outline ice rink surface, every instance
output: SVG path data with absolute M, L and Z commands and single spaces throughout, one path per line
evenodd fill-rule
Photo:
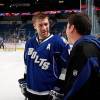
M 18 80 L 19 78 L 23 77 L 24 69 L 25 68 L 23 58 L 23 51 L 12 51 L 14 52 L 10 51 L 0 51 L 0 100 L 24 100 L 24 97 L 21 93 L 21 91 L 19 87 Z

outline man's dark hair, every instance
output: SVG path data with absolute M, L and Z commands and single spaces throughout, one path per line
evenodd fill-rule
M 92 24 L 91 26 L 91 21 L 88 15 L 84 13 L 78 12 L 79 13 L 74 13 L 69 16 L 68 18 L 68 22 L 70 25 L 74 25 L 77 31 L 80 35 L 89 35 L 91 32 Z

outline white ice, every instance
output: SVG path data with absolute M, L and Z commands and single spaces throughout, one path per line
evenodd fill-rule
M 9 52 L 7 51 L 3 52 L 5 51 L 0 51 L 0 100 L 24 100 L 24 96 L 23 96 L 19 87 L 18 80 L 19 78 L 23 77 L 24 69 L 25 65 L 24 67 L 23 55 L 23 51 L 12 51 L 14 52 L 9 51 Z

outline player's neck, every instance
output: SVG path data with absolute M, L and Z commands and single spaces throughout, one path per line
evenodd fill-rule
M 40 43 L 50 36 L 50 32 L 46 37 L 37 36 L 38 40 Z

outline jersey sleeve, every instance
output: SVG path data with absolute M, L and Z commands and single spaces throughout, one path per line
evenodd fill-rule
M 54 54 L 55 58 L 58 63 L 64 67 L 68 66 L 66 64 L 68 63 L 69 55 L 68 50 L 68 46 L 63 40 L 61 37 L 56 37 L 55 40 L 56 40 L 55 43 L 54 52 L 55 50 Z
M 28 50 L 29 40 L 28 40 L 25 45 L 24 54 L 24 62 L 27 67 L 27 56 Z

